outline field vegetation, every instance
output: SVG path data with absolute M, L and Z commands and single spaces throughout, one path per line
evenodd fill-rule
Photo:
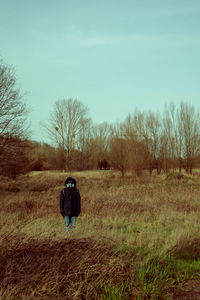
M 0 198 L 1 202 L 0 223 L 0 299 L 89 299 L 139 299 L 180 299 L 175 296 L 180 286 L 193 279 L 200 280 L 200 172 L 194 170 L 193 175 L 184 175 L 179 179 L 175 173 L 169 175 L 144 173 L 139 178 L 127 173 L 123 178 L 118 171 L 106 170 L 65 173 L 57 172 L 33 172 L 28 175 L 22 175 L 13 180 L 2 177 L 0 183 Z M 82 211 L 78 219 L 75 232 L 69 235 L 65 230 L 63 218 L 59 213 L 59 194 L 68 175 L 72 176 L 77 180 L 82 200 Z

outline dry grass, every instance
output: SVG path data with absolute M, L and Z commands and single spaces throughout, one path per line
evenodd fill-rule
M 86 172 L 76 172 L 69 174 L 76 178 L 82 198 L 82 211 L 77 223 L 76 231 L 72 236 L 68 236 L 64 229 L 63 220 L 59 213 L 59 193 L 68 174 L 55 172 L 35 172 L 27 176 L 21 176 L 15 181 L 8 181 L 2 178 L 0 185 L 1 194 L 0 239 L 0 266 L 1 270 L 0 281 L 0 299 L 170 299 L 170 292 L 180 278 L 190 278 L 200 273 L 200 227 L 199 223 L 200 215 L 200 182 L 199 173 L 179 180 L 172 176 L 168 177 L 144 174 L 141 178 L 133 178 L 130 174 L 123 179 L 118 172 L 110 171 L 88 171 Z

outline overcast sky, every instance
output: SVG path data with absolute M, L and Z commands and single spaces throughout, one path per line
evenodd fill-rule
M 139 110 L 163 110 L 165 103 L 172 101 L 178 104 L 182 101 L 190 102 L 199 109 L 200 105 L 200 0 L 194 0 L 58 0 L 0 0 L 0 56 L 9 64 L 14 65 L 19 83 L 23 90 L 27 92 L 27 102 L 32 110 L 30 115 L 33 133 L 32 138 L 39 141 L 45 140 L 45 135 L 41 132 L 40 123 L 48 120 L 50 112 L 56 100 L 66 98 L 76 98 L 83 102 L 89 109 L 89 115 L 95 123 L 123 121 L 129 112 L 133 112 L 136 106 Z

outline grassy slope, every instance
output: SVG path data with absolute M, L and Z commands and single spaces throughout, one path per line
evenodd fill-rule
M 78 218 L 76 231 L 72 236 L 68 236 L 64 229 L 63 219 L 59 214 L 59 193 L 68 174 L 48 172 L 30 174 L 29 178 L 23 176 L 14 182 L 8 182 L 2 178 L 0 185 L 1 192 L 0 239 L 0 299 L 170 299 L 177 284 L 192 278 L 198 278 L 200 271 L 200 178 L 198 172 L 192 177 L 185 177 L 179 181 L 171 175 L 166 180 L 162 177 L 145 175 L 138 179 L 130 177 L 120 178 L 119 173 L 108 171 L 71 173 L 77 180 L 82 199 L 82 215 Z

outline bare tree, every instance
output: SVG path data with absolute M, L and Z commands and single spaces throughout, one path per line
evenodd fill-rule
M 194 106 L 184 102 L 181 102 L 180 107 L 180 116 L 182 124 L 183 132 L 183 154 L 185 161 L 186 172 L 192 174 L 192 171 L 195 157 L 200 153 L 200 126 L 199 121 L 200 117 L 199 112 L 196 112 Z
M 171 164 L 170 166 L 171 161 L 169 153 L 170 153 L 170 149 L 169 140 L 167 136 L 166 135 L 165 131 L 162 131 L 162 135 L 161 133 L 159 144 L 160 142 L 159 152 L 159 156 L 158 160 L 159 166 L 159 173 L 161 172 L 161 168 L 167 175 L 169 173 Z
M 164 135 L 165 135 L 169 145 L 168 146 L 168 156 L 171 161 L 174 168 L 178 166 L 179 168 L 179 172 L 181 172 L 182 164 L 182 158 L 183 152 L 182 154 L 183 144 L 183 124 L 180 112 L 180 109 L 176 108 L 174 103 L 172 102 L 167 106 L 165 108 L 163 120 L 163 129 Z
M 194 161 L 196 157 L 199 153 L 200 130 L 199 117 L 199 112 L 196 112 L 193 106 L 182 101 L 180 105 L 177 109 L 174 104 L 175 103 L 170 103 L 170 105 L 166 106 L 164 113 L 163 122 L 162 147 L 162 156 L 165 157 L 165 169 L 168 170 L 172 167 L 174 168 L 178 166 L 179 168 L 179 173 L 184 164 L 187 172 L 188 173 L 192 173 L 192 169 L 194 165 Z
M 0 171 L 1 173 L 15 178 L 18 173 L 22 172 L 22 164 L 26 165 L 25 149 L 24 145 L 27 143 L 25 141 L 28 136 L 28 127 L 25 127 L 27 114 L 28 111 L 25 102 L 23 101 L 24 97 L 20 90 L 17 86 L 17 82 L 14 69 L 12 66 L 6 65 L 1 59 L 0 64 Z M 23 158 L 19 164 L 19 160 L 20 161 L 19 156 Z
M 78 158 L 79 156 L 79 162 L 77 159 L 77 154 L 74 158 L 74 160 L 78 161 L 78 169 L 81 170 L 88 169 L 90 166 L 89 161 L 91 156 L 90 149 L 91 131 L 92 124 L 92 120 L 90 118 L 86 118 L 82 120 L 82 125 L 81 123 L 80 130 L 78 144 L 78 149 L 79 153 Z
M 111 130 L 112 134 L 110 140 L 110 161 L 113 167 L 121 172 L 122 177 L 124 176 L 126 172 L 129 168 L 129 152 L 128 154 L 129 148 L 128 141 L 126 137 L 124 124 L 116 123 L 114 126 L 113 124 Z
M 20 137 L 24 136 L 25 131 L 24 125 L 27 113 L 27 108 L 23 100 L 24 96 L 21 92 L 17 85 L 15 73 L 14 68 L 11 66 L 6 65 L 3 61 L 0 61 L 0 136 L 3 137 L 20 136 Z
M 64 100 L 59 100 L 55 102 L 54 108 L 50 116 L 49 124 L 45 126 L 47 130 L 49 137 L 56 146 L 62 150 L 64 161 L 64 165 L 63 167 L 65 170 L 66 164 L 69 170 L 72 166 L 72 154 L 74 149 L 78 149 L 80 145 L 80 136 L 83 132 L 83 128 L 86 123 L 88 110 L 79 100 L 73 99 L 62 99 Z
M 90 145 L 91 153 L 91 159 L 93 167 L 98 167 L 102 164 L 103 160 L 108 162 L 108 156 L 110 144 L 111 130 L 111 126 L 106 122 L 104 122 L 100 124 L 96 124 L 92 127 L 91 134 L 91 141 Z
M 154 166 L 155 166 L 158 161 L 159 146 L 160 130 L 160 119 L 158 114 L 155 114 L 150 111 L 147 113 L 145 112 L 135 111 L 133 115 L 129 115 L 125 120 L 126 136 L 130 142 L 131 148 L 129 153 L 132 155 L 132 161 L 133 159 L 132 165 L 134 165 L 135 170 L 138 175 L 143 167 L 148 167 L 151 175 Z
M 160 146 L 161 126 L 160 117 L 158 113 L 154 113 L 151 111 L 147 111 L 149 112 L 145 114 L 145 127 L 143 135 L 144 137 L 145 143 L 150 155 L 149 154 L 149 159 L 146 161 L 149 163 L 149 167 L 150 173 L 152 172 L 153 168 L 156 168 L 158 174 L 160 171 L 160 167 L 159 152 Z
M 113 167 L 121 172 L 122 177 L 124 176 L 129 167 L 129 163 L 127 149 L 128 149 L 127 144 L 127 140 L 121 137 L 114 137 L 111 142 L 111 149 L 110 154 L 111 152 L 111 160 Z

